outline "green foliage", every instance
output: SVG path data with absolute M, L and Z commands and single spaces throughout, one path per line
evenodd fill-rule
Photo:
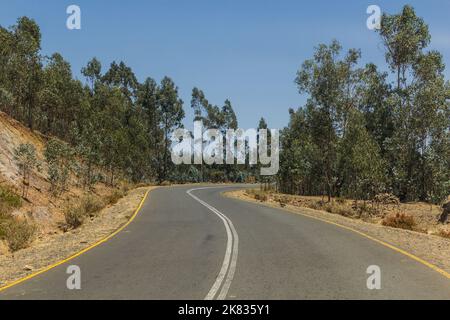
M 350 49 L 343 57 L 341 45 L 335 40 L 329 45 L 319 45 L 316 49 L 313 58 L 306 61 L 298 72 L 296 81 L 300 92 L 309 94 L 308 103 L 297 111 L 291 110 L 289 126 L 282 131 L 282 148 L 280 172 L 278 176 L 278 182 L 283 192 L 307 195 L 327 194 L 329 200 L 334 196 L 345 196 L 357 199 L 367 200 L 382 192 L 392 193 L 403 201 L 407 200 L 414 201 L 419 200 L 440 203 L 450 194 L 450 123 L 449 84 L 445 82 L 443 58 L 437 51 L 424 51 L 430 42 L 428 27 L 423 20 L 417 16 L 412 7 L 406 5 L 400 14 L 383 16 L 379 33 L 386 50 L 386 61 L 395 77 L 395 82 L 389 83 L 389 74 L 379 72 L 374 64 L 368 64 L 362 68 L 356 67 L 360 54 L 358 50 Z
M 399 14 L 383 14 L 379 36 L 386 50 L 386 62 L 393 77 L 373 64 L 360 65 L 361 52 L 355 49 L 344 51 L 338 41 L 319 45 L 311 58 L 304 62 L 297 73 L 296 82 L 300 93 L 308 95 L 307 103 L 297 110 L 290 110 L 290 123 L 281 133 L 280 171 L 276 178 L 277 187 L 283 192 L 307 195 L 345 196 L 363 200 L 372 198 L 379 192 L 393 193 L 402 200 L 424 200 L 440 204 L 450 193 L 450 84 L 445 81 L 443 58 L 439 52 L 426 50 L 431 40 L 427 25 L 410 6 L 405 6 Z M 177 87 L 172 79 L 165 76 L 159 84 L 150 77 L 140 84 L 132 69 L 123 62 L 113 62 L 103 72 L 101 62 L 94 57 L 82 70 L 88 85 L 73 78 L 70 64 L 57 52 L 46 58 L 40 53 L 41 37 L 39 26 L 31 19 L 22 16 L 13 27 L 0 29 L 0 109 L 30 127 L 57 138 L 62 142 L 47 146 L 48 173 L 53 193 L 60 194 L 66 188 L 71 170 L 76 174 L 78 183 L 90 191 L 99 180 L 115 187 L 121 178 L 134 182 L 181 182 L 225 181 L 240 182 L 255 179 L 270 185 L 275 179 L 261 179 L 258 166 L 240 165 L 196 165 L 174 166 L 170 160 L 171 133 L 181 126 L 185 115 Z M 238 127 L 237 118 L 229 99 L 219 106 L 210 103 L 201 89 L 193 88 L 191 104 L 195 120 L 202 121 L 205 128 L 218 128 L 222 133 Z M 23 180 L 23 197 L 28 189 L 30 172 L 37 166 L 35 152 L 28 147 L 22 147 L 16 158 Z M 263 118 L 258 127 L 268 127 Z
M 20 144 L 14 151 L 14 160 L 18 167 L 20 173 L 22 177 L 22 197 L 27 198 L 28 189 L 30 185 L 30 177 L 31 173 L 35 168 L 39 168 L 39 161 L 37 160 L 35 147 L 31 144 Z
M 8 211 L 10 209 L 17 208 L 21 207 L 22 203 L 22 200 L 20 196 L 15 193 L 12 189 L 5 186 L 0 186 L 0 211 L 4 210 Z
M 51 139 L 46 145 L 44 152 L 45 157 L 48 165 L 48 175 L 51 185 L 51 190 L 54 195 L 58 195 L 62 193 L 66 190 L 71 171 L 72 171 L 74 159 L 74 152 L 71 147 L 67 144 L 59 140 L 55 139 Z

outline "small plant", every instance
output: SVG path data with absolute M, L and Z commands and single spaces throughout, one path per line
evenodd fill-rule
M 308 207 L 315 210 L 322 210 L 324 206 L 324 202 L 321 200 L 319 201 L 315 201 L 309 204 Z
M 30 184 L 30 177 L 31 173 L 35 168 L 39 169 L 40 167 L 39 161 L 37 160 L 35 147 L 31 144 L 21 144 L 15 149 L 14 154 L 14 159 L 16 163 L 19 168 L 20 173 L 22 176 L 22 197 L 25 198 L 27 197 Z
M 115 190 L 105 198 L 106 202 L 110 205 L 112 205 L 116 204 L 119 200 L 120 199 L 126 195 L 126 192 L 122 190 Z
M 70 173 L 73 169 L 74 157 L 74 152 L 69 145 L 56 139 L 51 139 L 47 144 L 44 153 L 46 160 L 48 164 L 48 174 L 49 180 L 51 184 L 51 191 L 54 196 L 60 195 L 66 190 L 70 175 Z
M 260 201 L 263 202 L 267 201 L 268 198 L 266 193 L 262 192 L 256 192 L 255 191 L 254 196 L 255 199 Z
M 86 196 L 88 197 L 83 198 L 81 204 L 82 211 L 88 216 L 92 217 L 106 205 L 102 201 L 97 198 L 90 196 Z
M 86 217 L 86 216 L 81 207 L 77 206 L 70 206 L 66 211 L 64 214 L 67 227 L 74 229 L 80 227 L 83 223 Z
M 97 198 L 91 196 L 87 196 L 82 198 L 79 205 L 73 205 L 68 207 L 64 215 L 65 215 L 66 227 L 70 228 L 75 229 L 81 226 L 84 222 L 86 218 L 90 217 L 94 217 L 99 211 L 105 207 L 105 203 Z
M 386 216 L 382 221 L 382 225 L 391 227 L 404 229 L 409 230 L 413 230 L 416 225 L 415 221 L 413 217 L 404 213 L 397 213 L 395 214 Z
M 0 204 L 1 202 L 3 208 L 19 208 L 22 204 L 22 200 L 20 196 L 10 189 L 4 186 L 0 186 Z
M 4 237 L 6 240 L 11 251 L 14 252 L 27 247 L 31 241 L 36 231 L 36 227 L 32 224 L 25 220 L 11 219 L 5 223 L 4 231 Z
M 289 198 L 283 195 L 279 195 L 277 196 L 276 196 L 274 200 L 278 202 L 281 207 L 283 208 L 289 203 L 288 199 Z
M 450 230 L 446 230 L 442 229 L 438 232 L 438 235 L 445 238 L 449 238 L 450 240 Z
M 374 216 L 379 215 L 379 212 L 377 208 L 368 204 L 367 202 L 363 202 L 363 203 L 354 204 L 353 207 L 353 208 L 357 213 L 360 216 L 358 217 L 367 216 Z
M 340 215 L 345 217 L 349 217 L 353 216 L 353 211 L 349 208 L 342 205 L 343 206 L 338 206 L 334 212 Z

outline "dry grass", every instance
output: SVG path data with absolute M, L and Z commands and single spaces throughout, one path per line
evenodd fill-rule
M 66 225 L 62 227 L 66 231 L 69 229 L 75 229 L 81 226 L 87 218 L 91 218 L 95 217 L 100 210 L 104 208 L 106 204 L 100 199 L 94 196 L 88 195 L 81 199 L 80 203 L 76 205 L 70 205 L 67 209 L 64 214 Z M 116 199 L 109 199 L 112 201 Z
M 34 236 L 36 231 L 36 226 L 30 223 L 25 220 L 19 220 L 13 218 L 8 221 L 5 225 L 4 232 L 6 241 L 7 241 L 10 251 L 14 252 L 24 248 L 28 247 Z
M 250 190 L 246 190 L 246 193 L 250 196 L 254 198 L 254 199 L 262 202 L 266 202 L 268 200 L 268 196 L 266 192 L 264 191 L 252 189 L 248 189 Z
M 439 212 L 439 207 L 421 203 L 412 203 L 400 204 L 393 196 L 386 194 L 381 200 L 373 201 L 358 201 L 342 198 L 336 198 L 329 202 L 319 196 L 300 196 L 283 194 L 279 194 L 272 191 L 264 191 L 259 188 L 245 190 L 244 195 L 256 200 L 263 202 L 270 202 L 278 204 L 282 207 L 290 206 L 297 207 L 303 207 L 327 212 L 349 218 L 358 219 L 377 224 L 425 233 L 431 233 L 448 238 L 449 231 L 442 231 L 442 227 L 437 224 L 437 216 Z
M 442 237 L 450 239 L 450 230 L 441 229 L 440 231 L 439 229 L 438 235 Z
M 391 227 L 404 229 L 409 230 L 414 230 L 416 226 L 416 223 L 413 217 L 407 214 L 403 213 L 395 213 L 397 214 L 392 214 L 385 217 L 382 221 L 382 225 Z
M 128 186 L 123 186 L 119 189 L 115 189 L 111 192 L 102 198 L 91 195 L 84 196 L 79 200 L 77 204 L 69 205 L 64 213 L 65 221 L 65 225 L 61 226 L 65 232 L 69 229 L 75 229 L 79 227 L 84 223 L 87 218 L 93 218 L 97 216 L 99 212 L 107 206 L 116 204 L 119 200 L 127 195 L 129 188 Z
M 4 185 L 0 187 L 0 240 L 6 240 L 9 249 L 13 252 L 27 247 L 31 241 L 36 231 L 36 226 L 33 224 L 25 220 L 20 220 L 11 215 L 11 211 L 20 208 L 22 205 L 22 200 L 13 189 Z

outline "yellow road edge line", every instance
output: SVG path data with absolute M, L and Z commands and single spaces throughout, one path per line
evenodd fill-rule
M 442 269 L 425 260 L 414 255 L 406 251 L 388 243 L 371 236 L 365 233 L 344 225 L 322 218 L 316 217 L 309 214 L 290 210 L 286 208 L 280 208 L 267 204 L 255 202 L 250 199 L 243 199 L 231 196 L 226 195 L 226 191 L 225 193 L 221 193 L 226 197 L 233 198 L 239 200 L 243 200 L 251 203 L 258 204 L 268 207 L 280 209 L 287 212 L 301 215 L 308 218 L 313 219 L 320 221 L 340 227 L 349 231 L 351 231 L 377 243 L 389 248 L 414 260 L 424 265 L 437 272 L 445 277 L 450 280 L 450 273 L 449 273 Z M 314 210 L 313 208 L 309 210 Z
M 57 267 L 76 258 L 85 253 L 106 242 L 115 236 L 123 230 L 129 225 L 131 224 L 136 217 L 140 211 L 148 196 L 150 192 L 157 188 L 147 190 L 139 205 L 129 220 L 121 227 L 111 234 L 96 242 L 90 246 L 82 250 L 63 260 L 61 260 L 55 263 L 36 272 L 14 281 L 4 286 L 0 287 L 0 292 L 24 282 Z

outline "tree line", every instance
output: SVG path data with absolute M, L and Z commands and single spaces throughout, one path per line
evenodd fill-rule
M 374 64 L 370 63 L 362 67 L 358 64 L 361 57 L 361 50 L 351 49 L 345 52 L 336 40 L 327 45 L 322 44 L 317 47 L 312 58 L 304 62 L 297 74 L 296 83 L 300 92 L 309 95 L 306 104 L 297 110 L 290 109 L 290 121 L 282 136 L 281 168 L 278 180 L 281 190 L 288 193 L 307 195 L 325 195 L 329 198 L 336 196 L 370 200 L 378 193 L 392 193 L 404 201 L 427 201 L 439 204 L 450 194 L 450 84 L 444 77 L 445 67 L 441 53 L 428 49 L 431 39 L 427 24 L 417 15 L 412 7 L 406 5 L 399 14 L 383 14 L 378 34 L 386 52 L 385 57 L 389 72 L 383 72 Z
M 173 166 L 170 155 L 171 137 L 173 130 L 181 127 L 185 114 L 176 84 L 170 77 L 164 77 L 159 84 L 150 77 L 140 84 L 131 68 L 123 62 L 112 62 L 108 69 L 104 71 L 100 61 L 94 58 L 81 70 L 85 83 L 73 77 L 70 64 L 58 52 L 48 57 L 41 53 L 41 30 L 35 21 L 27 17 L 20 17 L 16 24 L 8 28 L 0 27 L 0 110 L 23 123 L 32 130 L 37 130 L 51 138 L 46 146 L 45 155 L 49 168 L 48 176 L 54 190 L 64 190 L 69 175 L 73 171 L 87 188 L 99 181 L 114 185 L 117 177 L 129 179 L 135 182 L 162 182 L 167 180 L 180 182 L 216 180 L 242 181 L 243 176 L 230 169 L 224 177 L 222 168 L 198 168 L 194 166 Z M 205 125 L 216 128 L 237 127 L 237 119 L 230 101 L 226 100 L 222 108 L 209 103 L 200 89 L 194 88 L 192 92 L 192 104 L 197 120 L 201 118 Z M 22 146 L 18 157 L 33 153 L 31 146 Z
M 113 62 L 106 71 L 95 57 L 81 70 L 86 82 L 74 78 L 70 64 L 58 53 L 48 56 L 42 55 L 40 28 L 32 19 L 23 16 L 10 28 L 0 27 L 0 110 L 25 124 L 32 130 L 38 130 L 50 137 L 45 153 L 52 189 L 56 194 L 64 191 L 70 174 L 75 173 L 86 188 L 99 181 L 114 185 L 118 178 L 125 178 L 135 182 L 184 182 L 221 181 L 240 182 L 256 180 L 267 183 L 276 182 L 280 191 L 291 194 L 336 196 L 367 200 L 381 193 L 392 193 L 404 201 L 417 200 L 439 203 L 450 194 L 450 85 L 444 76 L 445 66 L 440 52 L 427 49 L 431 40 L 428 26 L 408 5 L 399 14 L 383 15 L 378 37 L 385 49 L 385 58 L 388 72 L 383 72 L 373 63 L 360 66 L 361 52 L 355 48 L 345 51 L 337 41 L 317 46 L 313 57 L 302 64 L 295 81 L 300 93 L 309 95 L 306 104 L 297 110 L 289 109 L 290 122 L 281 132 L 280 170 L 277 176 L 270 178 L 259 177 L 258 166 L 242 165 L 173 165 L 170 155 L 172 131 L 181 127 L 185 114 L 176 84 L 167 76 L 158 83 L 150 77 L 140 83 L 131 68 L 123 62 Z M 190 104 L 196 121 L 202 121 L 205 128 L 214 128 L 223 131 L 238 128 L 238 120 L 229 99 L 220 107 L 210 103 L 201 89 L 193 88 Z M 26 158 L 33 150 L 24 148 L 17 158 Z M 266 121 L 261 118 L 257 128 L 268 128 Z

